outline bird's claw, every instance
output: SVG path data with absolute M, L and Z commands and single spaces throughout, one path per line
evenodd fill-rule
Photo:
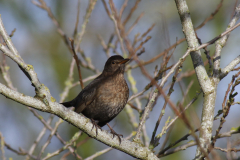
M 95 125 L 96 131 L 96 138 L 98 134 L 98 127 L 102 132 L 102 128 L 98 125 L 97 124 L 92 118 L 91 121 L 93 125 L 91 131 L 92 131 Z
M 118 137 L 119 141 L 120 144 L 119 145 L 121 144 L 121 140 L 120 136 L 122 136 L 123 139 L 123 135 L 119 134 L 116 133 L 111 127 L 107 122 L 107 124 L 110 130 L 110 133 L 113 134 L 113 137 L 114 139 L 115 135 Z
M 120 137 L 124 138 L 123 137 L 123 135 L 121 134 L 117 134 L 113 129 L 109 129 L 111 130 L 110 133 L 113 134 L 113 139 L 116 135 L 118 138 L 121 145 L 121 138 Z

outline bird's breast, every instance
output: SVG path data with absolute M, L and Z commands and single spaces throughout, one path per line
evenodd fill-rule
M 128 86 L 123 76 L 124 75 L 118 75 L 120 76 L 116 77 L 110 79 L 106 81 L 104 85 L 101 85 L 99 89 L 97 90 L 101 93 L 99 93 L 100 96 L 98 97 L 100 101 L 102 100 L 106 102 L 107 103 L 106 105 L 110 107 L 114 107 L 118 106 L 122 104 L 124 105 L 123 108 L 128 100 L 129 92 Z
M 113 118 L 119 114 L 125 106 L 127 102 L 129 95 L 129 90 L 126 82 L 123 76 L 122 74 L 122 76 L 111 78 L 108 79 L 101 84 L 97 90 L 96 96 L 94 100 L 83 112 L 84 115 L 90 118 L 92 118 L 99 121 L 107 121 Z

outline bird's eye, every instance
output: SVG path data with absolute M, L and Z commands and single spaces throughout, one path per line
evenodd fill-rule
M 112 60 L 112 64 L 115 64 L 114 60 L 113 62 Z

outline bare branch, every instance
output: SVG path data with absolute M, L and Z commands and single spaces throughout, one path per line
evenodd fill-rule
M 225 45 L 229 36 L 230 33 L 224 36 L 216 42 L 216 47 L 214 57 L 214 66 L 213 70 L 214 68 L 213 76 L 215 77 L 219 77 L 220 71 L 219 73 L 220 65 L 220 60 L 221 60 L 220 56 L 222 49 Z M 240 24 L 239 22 L 237 25 L 235 25 L 238 19 L 239 19 L 240 13 L 240 5 L 237 7 L 236 7 L 234 16 L 233 17 L 227 28 L 225 32 L 229 31 L 229 30 L 235 26 L 238 27 Z
M 87 160 L 92 160 L 97 157 L 110 151 L 114 148 L 110 147 L 108 148 L 107 148 L 101 151 L 97 152 L 94 154 L 84 159 Z M 126 139 L 130 139 L 133 135 L 134 134 L 130 134 L 127 138 L 126 136 Z
M 169 150 L 167 150 L 175 145 L 171 144 L 163 150 L 164 152 L 161 151 L 160 153 L 162 153 L 157 157 L 161 157 L 160 158 L 171 154 L 174 153 L 178 152 L 179 151 L 185 150 L 190 147 L 193 146 L 197 145 L 196 144 L 196 142 L 192 141 L 190 141 L 186 143 L 177 147 L 173 148 Z M 232 131 L 222 133 L 216 138 L 218 139 L 227 137 L 231 137 L 234 134 L 239 134 L 240 132 L 240 130 L 230 130 Z M 180 139 L 178 140 L 187 140 L 187 137 L 191 134 L 188 134 L 186 135 Z M 197 129 L 196 131 L 198 131 Z
M 84 18 L 84 22 L 82 24 L 81 32 L 78 33 L 75 39 L 76 51 L 77 52 L 80 47 L 80 44 L 81 42 L 86 29 L 86 27 L 88 23 L 89 19 L 94 8 L 97 1 L 98 0 L 92 0 L 94 1 L 89 1 L 89 5 Z
M 2 153 L 2 157 L 1 155 L 2 159 L 2 160 L 6 160 L 4 148 L 4 138 L 1 132 L 0 133 L 0 149 Z
M 75 40 L 69 39 L 71 42 L 71 44 L 74 56 L 73 56 L 76 62 L 78 71 L 79 79 L 80 84 L 82 89 L 84 88 L 84 84 L 83 84 L 81 71 L 80 66 L 79 59 L 75 51 L 74 42 L 74 41 Z
M 32 145 L 29 150 L 29 153 L 30 155 L 33 154 L 33 153 L 39 142 L 45 134 L 47 129 L 47 127 L 44 127 L 41 132 L 40 132 L 38 136 Z M 50 125 L 50 123 L 51 123 L 53 119 L 53 115 L 51 115 L 47 122 L 48 125 Z M 30 157 L 28 156 L 27 155 L 26 160 L 29 160 Z
M 39 2 L 38 4 L 36 1 L 32 0 L 32 3 L 40 8 L 44 10 L 48 13 L 49 18 L 50 18 L 55 26 L 56 26 L 57 30 L 57 31 L 60 35 L 64 41 L 70 51 L 71 51 L 71 48 L 68 42 L 68 37 L 65 33 L 61 27 L 59 23 L 53 14 L 50 8 L 49 8 L 44 0 L 38 0 Z
M 166 99 L 165 102 L 163 106 L 158 119 L 155 126 L 154 130 L 152 134 L 151 142 L 150 143 L 152 146 L 149 147 L 155 148 L 158 144 L 159 141 L 161 137 L 164 134 L 161 134 L 161 136 L 155 137 L 158 127 L 163 116 L 164 115 L 167 104 L 167 103 Z M 172 81 L 171 86 L 169 89 L 167 96 L 170 98 L 171 95 L 174 90 L 173 89 L 174 85 L 176 81 L 177 75 L 178 75 L 180 71 L 180 66 L 176 71 L 174 76 L 173 77 Z M 167 127 L 167 124 L 166 125 Z
M 220 1 L 217 7 L 213 13 L 211 13 L 211 15 L 202 22 L 199 26 L 194 29 L 197 30 L 203 27 L 206 23 L 214 18 L 214 17 L 219 11 L 222 6 L 223 2 L 223 0 L 220 0 Z
M 224 152 L 231 152 L 231 151 L 235 152 L 239 152 L 240 150 L 240 149 L 235 148 L 225 149 L 219 147 L 215 147 L 213 148 L 221 151 Z
M 3 78 L 7 84 L 8 87 L 14 90 L 18 90 L 16 88 L 15 89 L 12 83 L 12 81 L 10 77 L 9 70 L 10 67 L 7 65 L 6 61 L 6 57 L 3 53 L 2 58 L 3 56 L 2 61 L 2 65 L 0 62 L 0 73 L 2 74 Z
M 74 31 L 73 33 L 74 37 L 75 37 L 78 31 L 79 18 L 80 14 L 80 0 L 78 0 L 77 11 L 76 21 Z
M 71 142 L 66 143 L 63 147 L 56 151 L 47 155 L 47 156 L 42 159 L 44 160 L 48 160 L 46 159 L 52 158 L 52 157 L 57 155 L 63 151 L 67 148 L 68 148 L 75 142 L 76 142 L 81 134 L 81 132 L 77 132 L 72 138 L 70 141 Z M 81 157 L 77 157 L 75 158 L 82 159 Z
M 196 37 L 195 33 L 191 19 L 189 11 L 187 4 L 185 0 L 175 0 L 179 15 L 182 23 L 183 31 L 185 35 L 188 45 L 191 48 L 195 48 L 199 47 L 198 41 Z M 196 73 L 199 83 L 205 95 L 206 94 L 211 93 L 214 89 L 212 85 L 211 86 L 211 82 L 205 69 L 203 63 L 200 50 L 198 51 L 194 51 L 190 53 L 191 55 L 192 60 Z
M 29 96 L 23 95 L 20 93 L 12 90 L 0 83 L 0 94 L 1 94 L 17 102 L 34 108 L 44 112 L 52 113 L 58 116 L 72 124 L 77 127 L 90 136 L 99 141 L 103 142 L 103 143 L 126 153 L 134 157 L 142 159 L 158 159 L 148 148 L 144 147 L 143 147 L 137 143 L 131 142 L 127 140 L 123 139 L 122 140 L 121 145 L 119 145 L 118 137 L 112 138 L 112 134 L 100 130 L 98 131 L 98 135 L 96 138 L 96 131 L 92 129 L 92 124 L 89 119 L 86 118 L 70 110 L 55 102 L 51 102 L 50 101 L 49 106 L 44 105 L 44 103 L 37 99 Z
M 4 146 L 5 144 L 6 148 L 19 155 L 27 155 L 32 158 L 35 159 L 36 159 L 38 158 L 30 154 L 23 150 L 24 149 L 19 148 L 19 150 L 17 150 L 11 147 L 11 145 L 10 145 L 4 141 Z
M 59 119 L 56 123 L 54 128 L 49 136 L 47 141 L 46 142 L 43 146 L 38 156 L 38 160 L 40 158 L 46 148 L 50 143 L 51 140 L 53 136 L 56 132 L 58 127 L 63 121 L 62 119 Z
M 221 70 L 220 79 L 222 79 L 231 71 L 240 63 L 240 55 L 237 57 L 232 61 L 224 68 Z
M 41 99 L 42 99 L 45 104 L 48 105 L 49 101 L 53 100 L 55 98 L 51 97 L 51 96 L 49 91 L 45 85 L 39 82 L 36 72 L 34 70 L 33 66 L 25 63 L 18 53 L 12 42 L 10 42 L 10 38 L 6 32 L 2 22 L 1 15 L 0 16 L 0 32 L 8 46 L 11 50 L 10 50 L 5 46 L 1 44 L 0 45 L 0 50 L 2 50 L 2 52 L 16 62 L 20 68 L 22 70 L 32 83 L 36 90 L 36 95 Z

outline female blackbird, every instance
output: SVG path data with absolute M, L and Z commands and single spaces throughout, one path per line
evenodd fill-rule
M 122 111 L 126 104 L 129 96 L 129 91 L 128 86 L 124 78 L 125 63 L 129 61 L 129 59 L 124 59 L 121 55 L 116 55 L 109 58 L 105 64 L 104 70 L 101 75 L 100 75 L 85 87 L 78 95 L 78 96 L 71 101 L 62 103 L 66 107 L 75 107 L 75 112 L 80 113 L 89 118 L 90 118 L 93 124 L 96 128 L 96 137 L 98 133 L 97 131 L 97 127 L 101 129 L 101 127 L 107 124 L 110 129 L 113 136 L 117 135 L 121 144 L 120 134 L 118 134 L 112 129 L 108 123 L 118 115 Z

